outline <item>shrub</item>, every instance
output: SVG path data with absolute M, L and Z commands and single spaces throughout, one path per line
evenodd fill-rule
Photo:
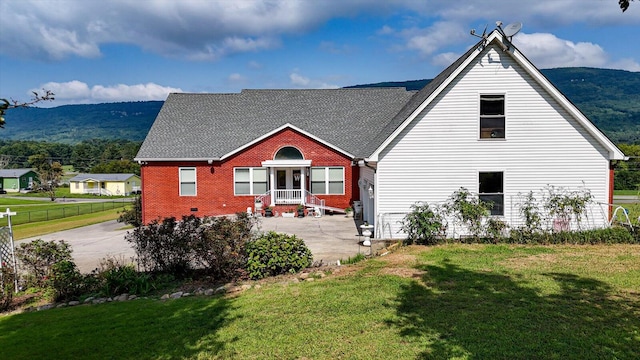
M 628 229 L 621 227 L 610 227 L 612 228 L 597 229 L 578 231 L 563 231 L 551 233 L 530 233 L 517 230 L 511 231 L 511 236 L 505 241 L 518 244 L 574 244 L 578 245 L 597 244 L 626 244 L 639 243 Z
M 51 275 L 48 280 L 48 282 L 55 292 L 54 297 L 54 301 L 64 301 L 74 299 L 87 291 L 85 284 L 84 277 L 77 268 L 74 262 L 68 260 L 64 260 L 51 265 Z
M 311 265 L 313 258 L 311 252 L 302 240 L 293 235 L 280 234 L 270 231 L 256 240 L 247 243 L 247 270 L 250 277 L 255 279 L 287 273 L 295 273 Z
M 487 215 L 492 206 L 493 205 L 482 201 L 477 197 L 472 195 L 466 188 L 462 187 L 451 195 L 444 206 L 444 210 L 449 214 L 460 224 L 466 227 L 474 237 L 480 237 L 486 230 L 483 225 L 483 220 Z
M 131 225 L 135 227 L 139 227 L 143 225 L 142 220 L 142 200 L 140 196 L 138 196 L 133 200 L 131 209 L 126 209 L 121 212 L 117 221 L 125 223 Z
M 438 210 L 439 209 L 432 210 L 428 204 L 419 202 L 412 205 L 411 207 L 411 211 L 401 222 L 401 229 L 406 232 L 408 237 L 407 240 L 410 244 L 433 244 L 437 243 L 439 237 L 442 237 L 442 233 L 446 228 L 443 217 Z
M 0 269 L 0 313 L 9 309 L 12 303 L 13 297 L 14 292 L 15 276 L 13 269 L 7 266 L 2 266 Z
M 193 238 L 199 236 L 199 228 L 202 224 L 202 220 L 193 215 L 183 216 L 182 221 L 178 222 L 175 217 L 166 218 L 160 223 L 156 220 L 146 226 L 136 228 L 125 236 L 126 241 L 131 242 L 138 258 L 138 263 L 146 270 L 157 272 L 167 272 L 179 277 L 186 275 L 191 268 L 192 252 L 191 245 Z
M 46 242 L 40 239 L 26 243 L 21 243 L 16 250 L 15 254 L 21 265 L 25 269 L 30 280 L 27 284 L 39 287 L 45 286 L 46 278 L 49 274 L 53 265 L 62 261 L 68 261 L 72 260 L 71 255 L 72 250 L 69 244 L 61 240 L 57 243 L 54 241 Z
M 101 260 L 100 266 L 95 275 L 100 285 L 99 290 L 102 295 L 109 297 L 126 293 L 131 294 L 144 295 L 154 288 L 150 274 L 137 272 L 133 264 L 127 264 L 115 258 L 112 257 Z
M 221 217 L 209 219 L 210 223 L 201 228 L 200 236 L 195 237 L 192 245 L 194 253 L 194 260 L 208 273 L 217 279 L 231 280 L 242 276 L 246 265 L 246 245 L 253 237 L 251 230 L 254 224 L 255 220 L 246 213 L 238 213 L 235 218 Z

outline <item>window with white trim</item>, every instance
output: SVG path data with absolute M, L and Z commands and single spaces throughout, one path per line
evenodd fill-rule
M 260 195 L 266 193 L 268 190 L 268 176 L 266 168 L 236 168 L 234 171 L 234 195 Z
M 180 196 L 196 196 L 196 168 L 179 168 Z
M 492 204 L 491 215 L 497 215 L 501 216 L 504 215 L 504 172 L 479 172 L 479 200 Z
M 310 175 L 311 188 L 310 191 L 314 194 L 331 194 L 340 195 L 344 194 L 344 167 L 312 167 Z
M 505 95 L 480 95 L 480 139 L 505 139 Z

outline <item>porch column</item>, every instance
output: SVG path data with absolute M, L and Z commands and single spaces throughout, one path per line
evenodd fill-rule
M 305 171 L 307 170 L 303 167 L 300 168 L 301 176 L 301 194 L 302 200 L 301 198 L 301 203 L 306 205 L 305 196 L 305 190 L 306 176 Z
M 270 193 L 271 201 L 270 206 L 276 205 L 275 204 L 275 171 L 274 167 L 269 167 L 269 173 Z

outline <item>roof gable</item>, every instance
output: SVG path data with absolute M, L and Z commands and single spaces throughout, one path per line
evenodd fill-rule
M 459 76 L 461 72 L 471 64 L 483 51 L 487 46 L 495 46 L 510 56 L 564 108 L 601 144 L 608 150 L 610 160 L 622 160 L 626 159 L 625 155 L 573 104 L 511 43 L 506 41 L 498 30 L 494 30 L 489 36 L 476 44 L 426 86 L 416 94 L 386 127 L 381 131 L 368 149 L 370 154 L 367 160 L 377 161 L 380 153 L 450 84 Z

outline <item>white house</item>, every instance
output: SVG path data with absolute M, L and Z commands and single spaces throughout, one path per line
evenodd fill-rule
M 399 238 L 400 221 L 416 201 L 439 204 L 462 186 L 496 203 L 492 213 L 513 226 L 521 222 L 518 209 L 521 194 L 540 190 L 549 185 L 570 189 L 587 188 L 595 201 L 587 211 L 589 228 L 607 225 L 609 213 L 606 204 L 612 203 L 613 189 L 612 162 L 625 159 L 624 154 L 577 109 L 560 91 L 551 84 L 529 60 L 498 31 L 494 30 L 486 39 L 471 49 L 416 94 L 381 134 L 382 141 L 374 143 L 370 154 L 361 163 L 361 196 L 366 220 L 376 224 L 376 238 Z

